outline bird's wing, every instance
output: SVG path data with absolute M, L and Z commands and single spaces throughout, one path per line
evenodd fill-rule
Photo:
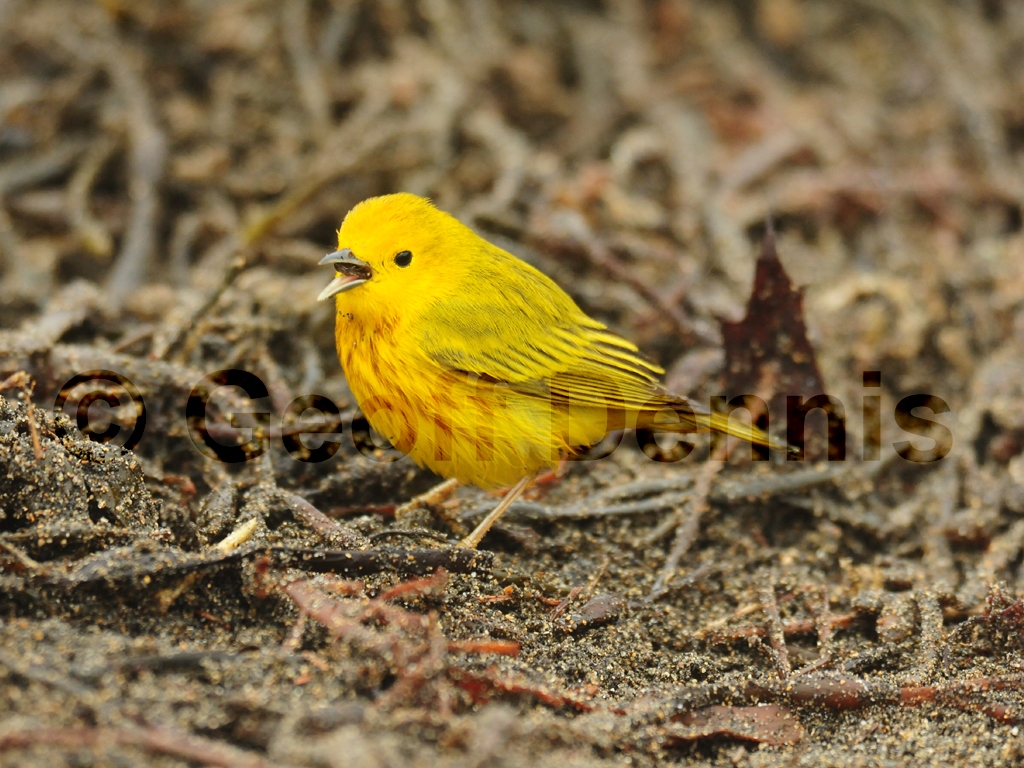
M 491 289 L 435 300 L 416 324 L 417 346 L 431 360 L 447 370 L 505 383 L 515 391 L 576 405 L 602 405 L 615 404 L 641 408 L 661 391 L 656 377 L 662 370 L 642 357 L 634 345 L 611 332 L 581 311 L 567 294 L 542 274 L 517 262 L 514 269 L 478 274 L 479 283 Z

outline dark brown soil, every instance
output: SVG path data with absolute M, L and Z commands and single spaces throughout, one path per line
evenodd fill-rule
M 1024 300 L 1024 5 L 1010 0 L 816 0 L 497 2 L 490 0 L 322 0 L 100 3 L 0 1 L 0 765 L 436 766 L 758 765 L 1009 765 L 1024 758 Z M 399 190 L 421 193 L 555 278 L 584 307 L 665 367 L 668 388 L 702 401 L 747 385 L 743 332 L 769 401 L 803 354 L 798 307 L 784 291 L 748 306 L 766 214 L 773 214 L 781 263 L 798 286 L 814 360 L 800 363 L 846 406 L 847 460 L 750 462 L 746 448 L 715 462 L 706 438 L 682 461 L 652 461 L 629 433 L 606 459 L 572 462 L 565 477 L 528 492 L 473 556 L 451 546 L 496 498 L 467 487 L 437 509 L 395 510 L 438 478 L 367 444 L 333 350 L 333 310 L 314 299 L 330 274 L 316 267 L 346 211 L 364 197 Z M 212 398 L 206 426 L 223 443 L 232 413 L 269 412 L 238 464 L 214 460 L 185 411 L 190 394 L 209 373 L 247 369 L 267 385 L 265 400 L 223 387 Z M 900 459 L 893 443 L 933 444 L 899 429 L 895 404 L 916 392 L 942 398 L 953 450 L 932 464 Z M 307 393 L 328 397 L 339 409 L 339 450 L 326 462 L 307 462 L 316 437 L 284 447 L 300 428 L 288 405 Z M 105 444 L 81 433 L 69 379 L 93 370 L 126 378 L 145 402 L 145 424 L 134 450 L 122 450 L 139 419 L 122 384 L 92 383 L 113 404 L 78 407 L 95 439 L 111 417 L 121 431 Z M 881 459 L 864 461 L 864 397 L 881 395 Z M 881 371 L 881 388 L 865 387 L 863 371 Z M 765 352 L 764 327 L 786 341 Z M 776 433 L 786 418 L 771 401 Z

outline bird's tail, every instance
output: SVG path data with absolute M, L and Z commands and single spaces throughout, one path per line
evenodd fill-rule
M 671 432 L 717 432 L 738 438 L 751 443 L 787 452 L 791 450 L 790 446 L 773 438 L 766 432 L 758 428 L 730 418 L 722 414 L 704 411 L 688 401 L 680 400 L 664 404 L 675 411 L 679 419 L 675 421 L 663 418 L 664 409 L 657 412 L 648 412 L 648 418 L 639 418 L 636 426 Z
M 759 445 L 763 445 L 775 450 L 789 451 L 788 445 L 773 438 L 766 432 L 758 428 L 716 413 L 694 415 L 700 431 L 714 431 L 729 435 Z

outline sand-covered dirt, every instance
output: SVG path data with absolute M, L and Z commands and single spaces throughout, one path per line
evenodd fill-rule
M 1024 758 L 1024 276 L 1024 5 L 1010 0 L 609 0 L 601 1 L 357 0 L 66 2 L 0 1 L 0 766 L 300 766 L 1011 765 Z M 452 546 L 497 498 L 469 487 L 435 508 L 395 510 L 439 479 L 371 446 L 333 350 L 333 309 L 314 300 L 331 274 L 318 266 L 347 210 L 364 197 L 400 190 L 422 194 L 559 281 L 578 303 L 665 368 L 667 387 L 702 402 L 749 388 L 770 402 L 773 432 L 785 438 L 785 396 L 794 381 L 816 381 L 846 409 L 846 460 L 832 462 L 810 437 L 807 461 L 751 461 L 746 447 L 719 462 L 704 436 L 685 460 L 653 461 L 629 433 L 608 457 L 579 462 L 527 492 L 474 554 Z M 267 412 L 238 463 L 216 461 L 187 401 L 217 389 L 209 375 L 231 369 L 251 372 L 267 387 L 264 399 L 222 386 L 210 399 L 206 425 L 214 442 L 231 443 L 231 413 Z M 940 398 L 951 411 L 931 416 L 953 435 L 949 455 L 929 464 L 900 459 L 893 443 L 928 449 L 944 432 L 912 437 L 896 423 L 896 403 L 919 392 Z M 340 432 L 336 453 L 319 463 L 293 401 L 313 393 L 333 401 L 338 415 L 302 417 Z M 799 292 L 757 290 L 754 270 L 770 212 L 781 264 Z M 880 451 L 865 461 L 865 399 L 880 395 Z M 123 377 L 70 388 L 74 376 L 99 370 Z M 112 406 L 117 435 L 100 443 Z M 865 386 L 864 371 L 880 371 L 881 387 Z

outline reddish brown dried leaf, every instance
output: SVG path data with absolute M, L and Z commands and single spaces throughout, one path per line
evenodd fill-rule
M 788 707 L 770 704 L 766 705 L 745 707 L 723 706 L 710 706 L 675 717 L 665 728 L 665 734 L 670 740 L 689 741 L 716 736 L 722 736 L 772 745 L 796 744 L 804 737 L 804 730 Z
M 384 591 L 376 600 L 387 601 L 402 598 L 409 598 L 425 596 L 434 596 L 443 595 L 448 581 L 448 573 L 440 567 L 434 575 L 419 579 L 402 582 Z
M 448 641 L 447 648 L 450 653 L 489 654 L 495 654 L 513 657 L 518 657 L 522 645 L 515 641 L 493 640 L 465 640 L 463 641 Z
M 802 395 L 805 399 L 825 392 L 813 347 L 808 340 L 803 307 L 803 289 L 794 287 L 777 254 L 774 231 L 769 222 L 757 263 L 753 288 L 747 304 L 747 315 L 737 323 L 722 321 L 722 327 L 725 355 L 726 386 L 730 397 L 746 394 L 763 396 L 770 394 L 769 409 L 773 434 L 780 434 L 786 418 L 786 395 Z M 824 446 L 813 445 L 808 439 L 807 452 L 809 458 L 815 459 Z
M 525 680 L 502 676 L 492 669 L 488 669 L 482 672 L 474 672 L 454 667 L 448 669 L 449 678 L 459 687 L 468 693 L 476 703 L 484 703 L 497 694 L 524 694 L 532 696 L 546 705 L 556 709 L 563 708 L 572 708 L 585 713 L 596 709 L 592 704 L 567 694 L 551 690 L 542 685 L 536 685 Z
M 786 683 L 786 688 L 791 702 L 799 704 L 814 704 L 836 710 L 857 709 L 870 703 L 869 689 L 863 681 L 855 678 L 845 678 L 835 679 L 827 677 L 808 676 L 798 681 Z

